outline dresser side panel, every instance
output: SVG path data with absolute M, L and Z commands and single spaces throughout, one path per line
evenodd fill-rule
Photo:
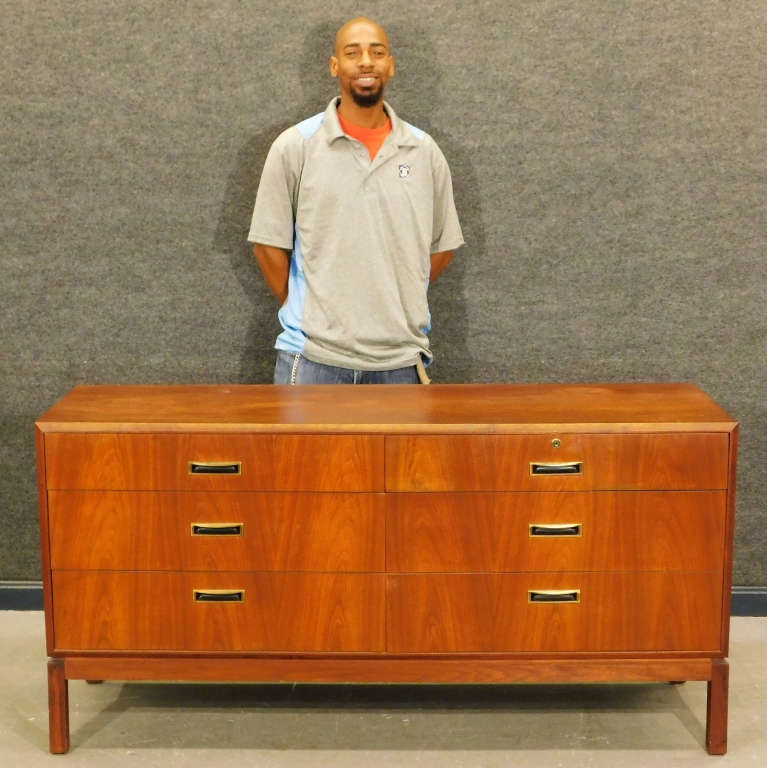
M 727 504 L 726 536 L 724 550 L 724 565 L 723 594 L 727 597 L 723 605 L 721 627 L 721 645 L 725 658 L 729 653 L 729 642 L 731 617 L 734 546 L 736 501 L 737 469 L 739 434 L 739 428 L 737 424 L 729 436 L 728 476 L 729 478 Z
M 53 592 L 51 572 L 51 553 L 47 481 L 46 448 L 46 435 L 35 425 L 35 436 L 37 472 L 38 507 L 39 515 L 41 550 L 43 591 L 47 654 L 51 654 L 55 646 L 55 634 L 53 604 Z

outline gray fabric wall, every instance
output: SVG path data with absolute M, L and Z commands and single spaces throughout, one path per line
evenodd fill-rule
M 365 12 L 389 28 L 399 68 L 388 98 L 403 117 L 433 134 L 450 161 L 467 245 L 431 294 L 438 382 L 695 381 L 742 422 L 735 583 L 766 585 L 767 476 L 766 346 L 764 237 L 767 182 L 767 27 L 762 0 L 469 0 L 419 4 L 404 0 L 360 4 L 340 1 L 156 0 L 0 0 L 0 184 L 2 188 L 0 275 L 2 314 L 0 373 L 0 579 L 39 579 L 39 564 L 32 423 L 76 383 L 268 382 L 273 364 L 276 309 L 244 240 L 259 175 L 267 147 L 283 128 L 322 110 L 336 91 L 326 67 L 334 31 L 346 19 Z

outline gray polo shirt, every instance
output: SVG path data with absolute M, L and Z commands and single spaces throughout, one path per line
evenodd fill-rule
M 373 162 L 364 144 L 346 135 L 341 128 L 334 99 L 325 111 L 285 131 L 275 141 L 267 157 L 260 181 L 248 241 L 291 250 L 288 299 L 278 313 L 283 329 L 275 348 L 302 355 L 315 362 L 360 370 L 385 370 L 414 365 L 420 355 L 431 361 L 427 333 L 431 327 L 427 296 L 431 254 L 456 248 L 464 243 L 454 204 L 450 172 L 444 156 L 430 136 L 399 119 L 389 105 L 384 103 L 393 128 Z

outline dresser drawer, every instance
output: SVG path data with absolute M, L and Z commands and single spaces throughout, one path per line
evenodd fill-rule
M 715 433 L 640 433 L 634 434 L 480 435 L 422 435 L 386 437 L 386 490 L 398 492 L 451 491 L 528 491 L 652 489 L 701 490 L 724 490 L 728 483 L 728 435 Z
M 138 434 L 118 433 L 52 433 L 45 436 L 46 472 L 48 489 L 135 490 L 229 490 L 362 492 L 383 490 L 383 437 L 363 435 Z
M 50 491 L 48 496 L 51 560 L 53 569 L 114 570 L 308 571 L 384 571 L 384 494 L 130 491 Z
M 600 491 L 594 492 L 403 493 L 386 495 L 386 559 L 388 572 L 473 572 L 570 571 L 719 570 L 724 568 L 726 508 L 725 491 Z
M 723 574 L 714 572 L 653 573 L 577 573 L 405 575 L 387 576 L 387 651 L 394 653 L 428 653 L 652 651 L 719 651 L 720 643 Z M 543 599 L 552 599 L 545 591 L 567 591 L 571 598 L 576 591 L 579 602 L 530 602 L 530 591 Z
M 139 651 L 237 651 L 380 652 L 384 650 L 384 576 L 355 574 L 237 573 L 106 572 L 53 571 L 53 592 L 55 648 L 60 651 L 94 650 Z M 217 602 L 224 599 L 238 598 L 241 590 L 241 602 Z M 203 601 L 195 600 L 195 591 L 202 592 Z

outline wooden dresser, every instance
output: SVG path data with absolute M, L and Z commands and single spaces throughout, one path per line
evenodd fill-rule
M 105 680 L 513 683 L 708 680 L 707 749 L 719 754 L 726 752 L 729 631 L 737 423 L 693 385 L 462 385 L 458 386 L 277 387 L 273 386 L 86 386 L 76 388 L 36 423 L 48 655 L 51 752 L 69 748 L 68 679 Z

